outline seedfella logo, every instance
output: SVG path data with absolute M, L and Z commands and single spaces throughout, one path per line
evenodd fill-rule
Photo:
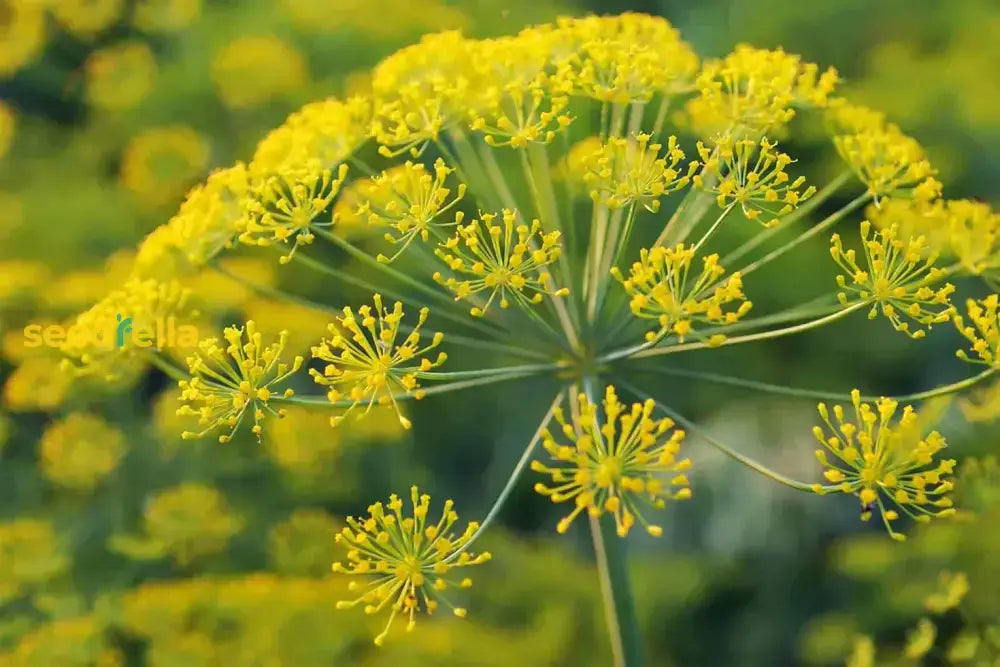
M 107 328 L 82 328 L 77 325 L 66 327 L 56 324 L 47 325 L 37 324 L 30 324 L 24 328 L 25 347 L 33 348 L 42 346 L 59 347 L 68 344 L 73 347 L 93 346 L 108 349 L 121 349 L 127 347 L 150 348 L 154 347 L 158 350 L 170 348 L 194 348 L 200 339 L 196 326 L 177 323 L 175 316 L 163 317 L 139 326 L 134 326 L 133 319 L 118 313 L 115 322 L 109 322 Z

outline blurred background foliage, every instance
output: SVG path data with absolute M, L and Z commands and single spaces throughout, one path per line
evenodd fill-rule
M 555 540 L 552 510 L 522 483 L 484 543 L 495 556 L 470 593 L 468 620 L 440 619 L 375 651 L 366 618 L 333 609 L 347 583 L 329 574 L 333 533 L 344 516 L 415 481 L 457 501 L 465 519 L 482 517 L 506 478 L 546 399 L 514 387 L 463 397 L 460 407 L 423 400 L 413 433 L 402 434 L 395 419 L 371 420 L 333 434 L 324 414 L 295 410 L 257 442 L 180 442 L 175 389 L 158 373 L 140 372 L 112 390 L 70 381 L 47 352 L 22 346 L 25 323 L 59 322 L 120 283 L 129 269 L 129 248 L 173 213 L 186 191 L 214 169 L 251 156 L 258 140 L 304 102 L 366 90 L 366 71 L 383 56 L 433 30 L 458 29 L 479 37 L 501 34 L 566 13 L 644 11 L 666 15 L 704 57 L 722 55 L 738 42 L 785 49 L 841 71 L 849 97 L 882 110 L 926 146 L 950 197 L 990 198 L 1000 175 L 1000 4 L 991 0 L 811 0 L 724 0 L 643 2 L 456 0 L 0 0 L 0 321 L 2 328 L 0 443 L 0 665 L 607 665 L 609 657 L 587 537 Z M 1000 647 L 1000 575 L 996 526 L 1000 489 L 997 471 L 981 464 L 969 474 L 968 513 L 954 523 L 935 525 L 896 545 L 879 528 L 858 523 L 855 507 L 781 489 L 695 445 L 694 502 L 675 509 L 662 539 L 633 537 L 632 568 L 650 665 L 789 665 L 961 663 L 990 665 Z M 954 364 L 952 332 L 936 332 L 918 347 L 885 328 L 872 327 L 862 342 L 833 327 L 716 359 L 740 375 L 801 386 L 903 393 L 951 381 L 965 372 Z M 818 475 L 808 440 L 814 406 L 802 401 L 752 398 L 732 389 L 676 382 L 658 387 L 663 398 L 699 415 L 715 434 L 803 479 Z M 251 317 L 266 330 L 287 327 L 301 353 L 314 341 L 293 333 L 324 328 L 314 312 L 269 301 L 214 273 L 193 276 L 208 329 Z M 935 409 L 957 457 L 983 456 L 996 449 L 995 412 L 958 402 Z M 801 252 L 770 267 L 760 304 L 797 302 L 828 284 Z M 830 173 L 830 153 L 801 142 L 786 147 L 809 173 Z M 276 264 L 250 254 L 226 260 L 266 285 L 276 282 Z M 964 572 L 971 590 L 958 596 L 960 585 L 940 572 Z M 335 302 L 319 283 L 304 288 Z M 959 606 L 941 603 L 950 586 Z

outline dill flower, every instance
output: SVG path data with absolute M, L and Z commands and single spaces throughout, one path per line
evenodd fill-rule
M 4 157 L 9 150 L 14 137 L 16 126 L 16 119 L 13 109 L 2 100 L 0 100 L 0 158 Z
M 43 48 L 45 39 L 45 17 L 43 4 L 29 0 L 7 0 L 4 4 L 4 9 L 0 17 L 0 77 L 6 78 L 12 75 L 35 59 Z
M 6 603 L 30 592 L 36 587 L 44 584 L 62 573 L 68 568 L 70 561 L 50 522 L 39 520 L 22 518 L 0 524 L 0 603 Z
M 198 483 L 188 483 L 158 491 L 147 503 L 143 515 L 144 532 L 141 536 L 113 535 L 109 546 L 129 557 L 139 560 L 157 559 L 165 556 L 184 568 L 201 559 L 218 554 L 226 549 L 232 537 L 243 529 L 246 521 L 231 510 L 223 494 L 215 488 Z
M 684 175 L 678 169 L 678 164 L 686 156 L 678 145 L 676 137 L 670 135 L 665 152 L 661 158 L 662 144 L 650 143 L 652 135 L 640 133 L 633 138 L 616 138 L 610 140 L 587 158 L 585 162 L 588 168 L 584 179 L 591 188 L 591 198 L 613 209 L 636 203 L 654 213 L 658 211 L 661 197 L 684 187 L 688 184 L 697 166 L 693 161 Z
M 973 363 L 977 363 L 992 367 L 1000 366 L 1000 295 L 992 294 L 980 300 L 968 299 L 966 305 L 968 324 L 964 317 L 956 313 L 953 320 L 960 333 L 970 342 L 971 355 L 964 350 L 957 351 L 958 358 Z
M 265 449 L 269 458 L 286 473 L 297 479 L 306 479 L 324 474 L 333 468 L 343 449 L 341 429 L 330 430 L 330 417 L 328 411 L 312 409 L 300 406 L 292 406 L 287 409 L 283 418 L 270 427 L 264 441 Z
M 659 328 L 646 333 L 647 342 L 655 342 L 668 333 L 676 335 L 681 342 L 688 335 L 698 335 L 693 326 L 695 322 L 716 326 L 735 323 L 751 309 L 752 304 L 743 293 L 741 275 L 737 272 L 723 280 L 725 272 L 716 253 L 703 257 L 701 271 L 696 280 L 689 281 L 688 276 L 696 254 L 695 248 L 681 244 L 671 248 L 659 246 L 640 250 L 640 260 L 632 265 L 627 280 L 616 266 L 611 273 L 621 283 L 630 297 L 629 307 L 636 317 L 657 320 Z M 725 335 L 716 334 L 708 338 L 710 345 L 720 345 L 725 341 Z M 738 304 L 734 310 L 723 307 Z
M 910 323 L 903 320 L 904 316 L 917 325 L 929 327 L 949 319 L 953 310 L 949 298 L 955 288 L 950 282 L 937 286 L 948 274 L 948 270 L 933 266 L 938 255 L 925 253 L 926 240 L 922 237 L 900 239 L 897 227 L 893 226 L 872 233 L 871 224 L 864 220 L 860 226 L 866 269 L 859 267 L 854 249 L 844 250 L 839 234 L 832 235 L 831 255 L 845 273 L 837 276 L 837 284 L 843 290 L 837 294 L 840 304 L 847 306 L 855 295 L 865 302 L 873 302 L 868 319 L 874 319 L 880 310 L 890 321 L 895 329 L 915 338 L 921 338 L 926 334 L 923 329 L 911 330 Z
M 929 521 L 933 517 L 946 517 L 954 514 L 953 501 L 946 495 L 953 490 L 953 484 L 948 478 L 953 472 L 956 461 L 944 458 L 934 467 L 934 459 L 946 446 L 946 441 L 936 430 L 922 436 L 917 413 L 909 406 L 904 407 L 901 416 L 894 421 L 899 402 L 883 397 L 873 404 L 861 402 L 860 391 L 854 389 L 851 394 L 854 411 L 853 422 L 840 405 L 834 406 L 833 413 L 836 425 L 830 420 L 830 412 L 824 403 L 818 404 L 818 410 L 826 428 L 814 426 L 813 435 L 825 447 L 816 451 L 817 460 L 827 469 L 823 476 L 840 491 L 857 495 L 861 502 L 861 519 L 866 521 L 877 508 L 885 526 L 894 539 L 901 540 L 906 536 L 894 530 L 892 524 L 902 512 L 919 522 Z M 823 488 L 816 484 L 814 489 L 821 493 Z
M 94 488 L 117 467 L 125 452 L 124 435 L 96 415 L 76 412 L 71 414 L 49 426 L 43 434 L 39 445 L 42 470 L 47 478 L 59 485 L 77 491 L 89 491 Z
M 181 398 L 186 404 L 178 408 L 178 415 L 197 415 L 202 430 L 197 432 L 185 431 L 181 436 L 186 439 L 202 437 L 217 428 L 229 431 L 218 437 L 220 443 L 228 443 L 248 413 L 254 422 L 252 432 L 259 437 L 262 431 L 261 423 L 266 414 L 282 417 L 285 410 L 274 410 L 270 405 L 276 385 L 282 383 L 302 367 L 303 357 L 295 357 L 290 365 L 281 361 L 287 340 L 288 332 L 282 332 L 277 342 L 265 346 L 253 320 L 247 321 L 245 327 L 227 327 L 223 334 L 226 345 L 222 347 L 217 337 L 200 341 L 198 353 L 186 359 L 192 379 L 180 381 Z M 287 387 L 281 394 L 281 398 L 290 398 L 295 392 Z
M 273 174 L 250 186 L 245 204 L 246 216 L 237 222 L 238 238 L 243 243 L 266 246 L 276 242 L 283 244 L 293 243 L 289 253 L 280 258 L 280 263 L 288 263 L 300 245 L 310 244 L 314 239 L 313 227 L 333 227 L 332 203 L 347 175 L 348 168 L 346 164 L 341 164 L 335 173 L 314 162 L 301 165 L 298 169 Z
M 203 265 L 213 258 L 222 250 L 231 246 L 237 234 L 237 223 L 244 215 L 243 201 L 249 187 L 249 180 L 246 166 L 240 162 L 231 167 L 214 171 L 205 183 L 190 190 L 178 211 L 167 223 L 157 228 L 144 239 L 137 250 L 133 275 L 138 278 L 171 277 Z
M 33 356 L 25 359 L 9 374 L 3 387 L 2 397 L 4 406 L 12 412 L 43 411 L 51 411 L 63 403 L 70 391 L 73 381 L 73 376 L 64 372 L 58 359 L 45 356 Z
M 132 19 L 135 26 L 141 30 L 149 32 L 176 32 L 190 25 L 200 14 L 202 7 L 202 0 L 139 0 L 135 6 Z
M 302 54 L 293 46 L 273 35 L 239 37 L 225 45 L 214 57 L 211 64 L 212 80 L 223 103 L 230 108 L 239 109 L 257 108 L 276 98 L 293 94 L 307 84 L 309 77 L 307 63 Z
M 386 241 L 401 246 L 390 259 L 382 254 L 378 256 L 379 261 L 390 262 L 399 257 L 418 236 L 423 241 L 428 242 L 432 229 L 453 226 L 462 219 L 460 214 L 450 223 L 440 221 L 441 216 L 455 206 L 465 195 L 467 185 L 459 183 L 452 198 L 450 188 L 444 187 L 447 178 L 454 170 L 450 168 L 440 158 L 435 161 L 432 175 L 425 165 L 408 161 L 404 164 L 384 172 L 373 179 L 365 189 L 365 200 L 358 206 L 357 215 L 368 220 L 369 224 L 389 227 L 394 231 L 385 233 Z
M 185 126 L 167 126 L 144 131 L 132 138 L 122 154 L 120 181 L 125 189 L 133 193 L 143 202 L 150 206 L 158 207 L 169 203 L 182 195 L 191 182 L 201 174 L 207 165 L 209 156 L 209 148 L 203 139 L 193 130 Z
M 779 218 L 790 212 L 816 192 L 814 185 L 803 189 L 805 178 L 801 176 L 791 182 L 785 168 L 794 161 L 786 154 L 775 150 L 777 144 L 762 138 L 759 142 L 749 139 L 734 139 L 730 134 L 716 138 L 712 149 L 699 142 L 697 148 L 702 161 L 701 171 L 692 178 L 696 186 L 716 195 L 718 205 L 723 208 L 738 202 L 746 219 L 758 220 L 766 227 L 776 226 Z
M 59 0 L 51 3 L 50 11 L 53 18 L 64 28 L 71 33 L 83 38 L 90 38 L 115 24 L 122 14 L 123 6 L 123 0 Z
M 575 191 L 589 191 L 588 179 L 593 155 L 603 150 L 605 144 L 599 136 L 590 136 L 574 143 L 570 146 L 565 155 L 557 166 L 554 176 L 566 182 Z
M 381 645 L 397 615 L 408 616 L 407 631 L 414 629 L 417 613 L 433 614 L 442 602 L 457 616 L 465 617 L 467 609 L 454 606 L 445 593 L 452 587 L 467 588 L 473 584 L 468 576 L 457 581 L 449 576 L 453 570 L 486 562 L 491 558 L 487 552 L 476 555 L 466 550 L 466 546 L 477 532 L 479 524 L 471 521 L 461 534 L 452 531 L 459 518 L 450 499 L 445 502 L 440 519 L 436 524 L 428 521 L 431 497 L 412 486 L 411 491 L 412 516 L 403 517 L 403 500 L 393 494 L 385 506 L 379 501 L 368 508 L 369 516 L 363 518 L 347 517 L 348 526 L 336 535 L 336 542 L 347 549 L 346 561 L 333 563 L 333 572 L 355 576 L 369 575 L 373 578 L 366 586 L 352 581 L 351 590 L 363 589 L 361 596 L 353 600 L 337 602 L 337 609 L 351 608 L 363 603 L 366 614 L 376 614 L 388 609 L 389 618 L 385 628 L 374 640 L 376 645 Z
M 604 419 L 598 415 L 598 406 L 583 393 L 578 394 L 579 415 L 572 424 L 567 422 L 560 407 L 553 413 L 570 445 L 557 441 L 546 427 L 542 432 L 542 445 L 555 462 L 550 466 L 534 460 L 531 465 L 533 471 L 552 476 L 552 486 L 537 482 L 535 491 L 556 503 L 574 501 L 574 510 L 558 522 L 557 531 L 564 534 L 574 519 L 585 510 L 591 518 L 612 513 L 619 537 L 625 537 L 638 519 L 651 536 L 662 535 L 662 527 L 648 522 L 638 506 L 640 500 L 656 509 L 662 509 L 667 499 L 682 500 L 692 496 L 685 472 L 691 468 L 691 459 L 677 459 L 684 431 L 676 428 L 670 418 L 653 419 L 654 400 L 631 404 L 631 409 L 618 400 L 614 387 L 609 385 L 606 389 L 603 404 Z
M 98 618 L 96 614 L 88 614 L 84 616 L 57 618 L 40 625 L 21 635 L 10 653 L 0 653 L 0 659 L 12 667 L 32 667 L 36 665 L 92 665 L 96 667 L 119 667 L 127 663 L 121 652 L 110 646 L 111 640 L 106 637 L 106 620 Z
M 949 200 L 944 203 L 944 217 L 948 238 L 948 248 L 959 261 L 964 269 L 975 276 L 1000 268 L 1000 258 L 997 253 L 1000 249 L 1000 217 L 987 203 L 964 199 L 962 200 Z
M 483 214 L 466 225 L 459 224 L 455 235 L 438 246 L 434 252 L 454 273 L 473 277 L 465 279 L 444 276 L 439 272 L 433 273 L 433 279 L 451 290 L 456 296 L 456 300 L 467 299 L 481 292 L 490 292 L 486 302 L 472 307 L 469 312 L 476 317 L 483 316 L 498 296 L 500 308 L 508 308 L 512 300 L 525 307 L 540 303 L 545 296 L 560 297 L 569 294 L 568 288 L 554 288 L 552 276 L 542 268 L 558 260 L 561 250 L 558 231 L 543 233 L 540 220 L 533 220 L 530 226 L 518 223 L 517 211 L 503 209 L 500 224 L 495 214 Z
M 134 108 L 149 94 L 153 87 L 157 71 L 156 61 L 150 48 L 142 41 L 126 41 L 92 52 L 84 64 L 86 81 L 85 92 L 88 102 L 98 108 L 111 111 L 122 111 Z
M 271 528 L 268 535 L 268 550 L 269 558 L 277 571 L 290 575 L 299 576 L 320 577 L 328 572 L 336 556 L 334 542 L 329 538 L 338 532 L 339 526 L 332 516 L 321 510 L 301 509 L 295 511 L 285 520 Z
M 312 351 L 313 357 L 327 363 L 321 372 L 310 368 L 310 374 L 317 384 L 329 387 L 327 397 L 333 404 L 345 399 L 351 402 L 346 412 L 331 418 L 331 425 L 337 426 L 359 405 L 366 404 L 365 415 L 376 405 L 392 405 L 402 426 L 408 430 L 412 423 L 400 413 L 396 402 L 397 394 L 422 398 L 423 392 L 419 387 L 418 379 L 420 374 L 442 365 L 448 357 L 442 351 L 433 362 L 425 355 L 442 343 L 443 333 L 434 333 L 429 343 L 422 348 L 420 330 L 429 315 L 428 308 L 421 309 L 417 323 L 403 339 L 398 341 L 404 314 L 402 302 L 396 302 L 391 312 L 383 304 L 381 295 L 374 294 L 374 308 L 366 304 L 355 311 L 345 306 L 343 312 L 329 328 L 332 337 L 321 341 Z

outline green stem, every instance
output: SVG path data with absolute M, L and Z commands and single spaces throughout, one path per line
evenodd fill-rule
M 605 615 L 615 667 L 639 667 L 643 664 L 642 647 L 639 624 L 636 618 L 627 565 L 625 541 L 619 537 L 612 517 L 606 514 L 600 517 L 590 517 L 589 522 L 604 605 Z M 594 378 L 588 377 L 583 380 L 584 391 L 590 401 L 596 403 L 593 386 Z
M 158 354 L 150 352 L 146 354 L 146 358 L 155 366 L 162 371 L 169 377 L 174 380 L 179 382 L 185 380 L 189 380 L 190 376 L 186 372 L 164 359 Z

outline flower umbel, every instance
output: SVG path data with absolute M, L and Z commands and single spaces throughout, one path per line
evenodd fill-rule
M 953 489 L 953 483 L 946 479 L 952 474 L 956 461 L 951 459 L 942 460 L 934 467 L 934 457 L 947 446 L 945 440 L 936 430 L 922 437 L 917 413 L 908 405 L 894 424 L 898 401 L 883 397 L 873 404 L 861 402 L 860 391 L 854 390 L 851 395 L 855 413 L 853 421 L 846 417 L 842 405 L 833 406 L 833 413 L 836 425 L 830 420 L 830 412 L 823 402 L 817 407 L 826 428 L 815 426 L 812 433 L 825 448 L 816 451 L 817 458 L 827 469 L 823 476 L 841 492 L 855 494 L 861 499 L 861 520 L 868 520 L 877 507 L 885 525 L 893 539 L 902 540 L 905 536 L 895 531 L 891 524 L 900 515 L 895 509 L 887 508 L 888 502 L 918 522 L 927 522 L 932 517 L 945 517 L 955 513 L 952 500 L 945 495 Z M 816 484 L 814 489 L 820 493 L 825 489 Z
M 579 514 L 585 510 L 592 517 L 598 517 L 607 512 L 613 514 L 619 537 L 625 537 L 637 519 L 653 537 L 662 534 L 662 528 L 648 522 L 637 505 L 640 499 L 657 509 L 662 509 L 667 499 L 679 500 L 689 498 L 691 494 L 685 472 L 692 466 L 689 459 L 676 459 L 685 431 L 674 428 L 674 422 L 668 418 L 653 420 L 654 401 L 635 403 L 629 408 L 618 400 L 613 386 L 607 386 L 603 403 L 604 419 L 598 417 L 598 407 L 582 392 L 578 397 L 578 415 L 574 414 L 573 423 L 567 423 L 561 408 L 553 413 L 570 445 L 562 444 L 546 429 L 542 431 L 542 445 L 556 462 L 551 466 L 532 460 L 532 470 L 551 476 L 552 486 L 537 482 L 535 491 L 555 502 L 574 501 L 575 509 L 558 523 L 557 532 L 564 533 Z
M 867 270 L 859 267 L 854 249 L 844 250 L 839 234 L 832 235 L 831 256 L 846 273 L 837 276 L 837 283 L 843 291 L 838 293 L 839 302 L 844 305 L 851 303 L 851 294 L 873 303 L 868 319 L 875 319 L 879 309 L 892 323 L 894 328 L 914 338 L 921 338 L 926 334 L 923 329 L 911 330 L 910 323 L 902 320 L 903 315 L 919 326 L 928 326 L 949 320 L 953 309 L 948 299 L 955 289 L 949 282 L 938 285 L 948 274 L 947 270 L 933 266 L 938 256 L 932 252 L 928 257 L 924 236 L 902 240 L 894 224 L 873 234 L 869 221 L 863 221 L 860 226 Z
M 228 442 L 248 412 L 252 414 L 254 422 L 253 433 L 259 437 L 262 431 L 261 422 L 267 413 L 282 417 L 285 410 L 270 408 L 269 401 L 274 397 L 273 388 L 301 369 L 303 358 L 296 356 L 290 365 L 280 361 L 289 333 L 282 331 L 277 342 L 265 346 L 253 321 L 247 321 L 245 327 L 228 327 L 223 334 L 227 345 L 223 348 L 216 337 L 199 342 L 199 353 L 188 358 L 187 362 L 192 379 L 180 381 L 181 400 L 187 402 L 178 409 L 178 415 L 194 415 L 203 429 L 198 432 L 184 431 L 182 438 L 200 438 L 219 426 L 229 432 L 219 436 L 219 442 Z M 294 392 L 289 387 L 281 393 L 282 398 L 290 398 Z
M 424 395 L 418 384 L 420 373 L 429 371 L 445 362 L 448 356 L 442 351 L 433 362 L 424 356 L 443 341 L 443 333 L 434 333 L 429 344 L 421 348 L 420 329 L 430 313 L 426 307 L 420 311 L 417 323 L 401 342 L 397 342 L 404 314 L 402 302 L 396 302 L 391 312 L 384 306 L 380 294 L 374 294 L 374 307 L 365 304 L 356 311 L 344 306 L 343 315 L 328 327 L 333 336 L 312 349 L 313 357 L 328 362 L 321 372 L 310 368 L 310 374 L 317 383 L 329 387 L 327 396 L 331 403 L 348 400 L 351 404 L 344 413 L 331 418 L 331 425 L 336 426 L 361 403 L 366 405 L 365 416 L 374 405 L 392 405 L 404 429 L 412 425 L 399 411 L 396 401 L 398 395 L 411 395 L 418 400 Z
M 970 299 L 965 303 L 970 325 L 966 324 L 966 320 L 959 314 L 954 315 L 954 322 L 960 333 L 971 342 L 970 350 L 978 358 L 973 358 L 964 350 L 959 350 L 956 354 L 960 359 L 973 363 L 980 363 L 995 368 L 1000 364 L 1000 295 L 992 294 L 981 300 Z
M 370 506 L 368 518 L 347 517 L 348 526 L 335 536 L 336 542 L 348 549 L 345 562 L 335 562 L 332 567 L 334 572 L 351 575 L 369 575 L 371 579 L 361 596 L 354 600 L 337 602 L 337 609 L 347 609 L 363 603 L 366 614 L 375 614 L 389 608 L 389 619 L 384 630 L 373 640 L 377 646 L 382 644 L 394 619 L 400 614 L 408 616 L 407 630 L 411 631 L 415 626 L 417 612 L 434 613 L 442 602 L 457 616 L 464 617 L 467 611 L 461 607 L 455 607 L 445 595 L 450 587 L 469 588 L 473 583 L 467 576 L 458 581 L 448 576 L 455 569 L 483 563 L 490 559 L 490 553 L 475 555 L 464 549 L 480 526 L 472 521 L 460 535 L 451 530 L 459 519 L 450 499 L 445 502 L 440 520 L 436 524 L 428 522 L 427 517 L 430 507 L 430 497 L 413 486 L 411 490 L 412 516 L 403 517 L 403 500 L 392 494 L 387 505 L 378 502 Z M 363 586 L 356 581 L 351 581 L 350 590 L 355 591 Z
M 556 261 L 561 253 L 558 231 L 543 233 L 541 221 L 535 219 L 530 226 L 517 223 L 518 213 L 507 209 L 502 211 L 501 222 L 497 223 L 495 214 L 481 214 L 481 220 L 472 220 L 468 225 L 459 225 L 455 235 L 440 245 L 434 252 L 455 273 L 474 276 L 468 279 L 445 278 L 437 271 L 433 276 L 434 280 L 450 289 L 456 296 L 456 300 L 465 299 L 484 291 L 490 291 L 486 304 L 473 306 L 469 312 L 476 317 L 484 315 L 498 296 L 501 309 L 509 307 L 511 299 L 525 307 L 540 303 L 545 295 L 559 297 L 568 294 L 568 288 L 554 289 L 551 275 L 541 269 Z
M 776 225 L 780 217 L 790 212 L 815 192 L 814 185 L 802 189 L 806 179 L 801 176 L 790 182 L 785 168 L 794 161 L 786 154 L 775 150 L 777 144 L 764 138 L 758 142 L 748 139 L 733 140 L 732 136 L 719 136 L 711 149 L 699 141 L 697 148 L 702 161 L 702 170 L 692 178 L 696 186 L 717 195 L 717 204 L 723 209 L 732 203 L 739 203 L 745 217 L 751 220 L 758 220 L 766 227 Z
M 696 254 L 694 248 L 681 244 L 671 248 L 657 247 L 640 250 L 640 260 L 632 265 L 628 279 L 624 277 L 619 269 L 613 267 L 612 275 L 619 280 L 630 297 L 630 309 L 636 317 L 657 320 L 660 329 L 647 332 L 646 340 L 653 343 L 668 334 L 675 334 L 681 342 L 686 335 L 697 334 L 692 327 L 695 322 L 718 326 L 736 322 L 751 309 L 752 303 L 746 299 L 742 289 L 742 279 L 738 272 L 723 280 L 725 270 L 719 263 L 718 254 L 712 254 L 703 258 L 701 271 L 696 280 L 689 282 L 688 277 Z M 710 344 L 722 344 L 726 338 L 721 333 L 709 337 Z M 723 306 L 739 304 L 734 310 L 724 310 Z
M 613 138 L 586 159 L 588 171 L 585 176 L 593 199 L 613 209 L 637 202 L 652 213 L 659 210 L 661 197 L 686 186 L 698 164 L 693 161 L 690 165 L 685 175 L 678 170 L 678 165 L 685 156 L 674 135 L 669 137 L 665 153 L 661 156 L 662 144 L 650 143 L 652 135 L 640 133 L 633 138 Z

